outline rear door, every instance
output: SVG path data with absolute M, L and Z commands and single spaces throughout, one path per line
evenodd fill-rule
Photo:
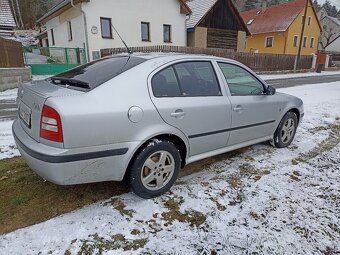
M 150 93 L 153 102 L 164 121 L 182 131 L 188 138 L 190 146 L 190 156 L 199 154 L 217 149 L 225 146 L 229 137 L 229 132 L 227 131 L 231 125 L 231 109 L 229 100 L 225 93 L 221 88 L 213 64 L 209 61 L 195 61 L 182 62 L 171 65 L 158 70 L 150 76 Z
M 218 64 L 225 78 L 227 88 L 230 92 L 230 97 L 232 112 L 232 124 L 230 138 L 228 142 L 228 146 L 245 142 L 272 135 L 276 127 L 276 123 L 275 122 L 280 113 L 279 102 L 275 100 L 275 96 L 265 94 L 265 86 L 254 76 L 244 68 L 235 64 L 219 62 Z

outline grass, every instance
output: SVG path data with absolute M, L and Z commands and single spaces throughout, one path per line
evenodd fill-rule
M 103 252 L 114 250 L 122 249 L 125 251 L 137 250 L 144 247 L 147 244 L 148 240 L 147 238 L 131 240 L 126 239 L 124 235 L 120 234 L 117 234 L 113 236 L 112 235 L 112 239 L 107 239 L 100 236 L 97 233 L 89 236 L 90 240 L 81 240 L 81 245 L 80 249 L 77 254 L 80 255 L 85 254 L 83 255 L 92 254 L 103 254 Z M 68 249 L 65 253 L 69 252 Z
M 163 212 L 161 215 L 163 220 L 167 222 L 165 224 L 166 226 L 171 225 L 176 220 L 180 222 L 187 222 L 190 226 L 194 226 L 198 227 L 206 221 L 206 216 L 200 212 L 193 210 L 186 210 L 183 214 L 180 210 L 180 205 L 184 202 L 183 198 L 179 198 L 175 197 L 177 198 L 171 198 L 166 201 L 165 201 L 164 205 L 168 210 L 167 212 Z
M 340 124 L 338 123 L 333 123 L 326 128 L 322 126 L 322 130 L 329 129 L 330 129 L 330 133 L 328 137 L 323 141 L 307 153 L 303 154 L 296 158 L 292 160 L 292 165 L 296 165 L 300 163 L 305 163 L 321 154 L 326 151 L 330 151 L 340 143 Z
M 8 233 L 17 229 L 33 225 L 77 209 L 89 204 L 107 199 L 128 192 L 128 188 L 120 182 L 106 182 L 91 184 L 64 186 L 55 185 L 49 182 L 45 182 L 29 168 L 22 157 L 16 157 L 11 159 L 0 160 L 0 234 Z M 205 159 L 188 165 L 180 172 L 180 176 L 184 176 L 196 173 L 208 168 L 215 163 L 220 161 L 234 158 L 249 150 L 249 147 Z M 180 221 L 185 221 L 192 225 L 199 225 L 206 220 L 199 212 L 191 211 L 180 213 L 176 207 L 164 214 L 170 224 L 174 218 Z M 124 216 L 131 217 L 134 212 L 130 210 L 126 210 L 122 201 L 117 198 L 113 198 L 109 203 Z M 223 206 L 218 204 L 219 209 L 224 210 Z M 197 223 L 193 218 L 198 217 Z
M 131 218 L 135 212 L 134 210 L 129 210 L 125 209 L 126 207 L 126 206 L 123 202 L 120 197 L 113 197 L 110 202 L 109 202 L 105 204 L 107 205 L 109 203 L 123 216 L 126 216 Z
M 12 159 L 0 160 L 0 167 L 0 234 L 2 234 L 24 227 L 39 223 L 49 219 L 92 203 L 99 201 L 127 192 L 128 189 L 120 183 L 114 182 L 66 186 L 59 186 L 49 182 L 45 182 L 31 170 L 26 164 L 23 158 L 17 157 Z

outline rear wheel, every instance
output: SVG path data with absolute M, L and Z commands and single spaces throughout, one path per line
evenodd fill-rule
M 296 132 L 298 122 L 296 114 L 292 112 L 287 112 L 284 116 L 281 121 L 276 131 L 275 131 L 272 143 L 275 147 L 279 148 L 283 148 L 289 146 L 293 140 Z
M 156 140 L 149 143 L 150 144 L 138 154 L 130 170 L 128 179 L 130 186 L 135 194 L 143 198 L 151 198 L 159 196 L 163 194 L 169 190 L 176 180 L 180 169 L 181 161 L 180 154 L 176 146 L 172 143 L 168 141 L 160 141 Z

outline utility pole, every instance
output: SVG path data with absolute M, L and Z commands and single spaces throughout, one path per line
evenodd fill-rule
M 307 12 L 309 0 L 306 0 L 305 8 L 304 13 L 304 17 L 302 25 L 300 40 L 299 45 L 297 56 L 296 56 L 294 64 L 294 72 L 296 72 L 299 62 L 300 58 L 302 45 L 304 32 L 306 22 L 307 18 L 307 16 L 306 18 Z

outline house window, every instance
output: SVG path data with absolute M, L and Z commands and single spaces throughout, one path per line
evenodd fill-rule
M 101 17 L 100 20 L 101 28 L 102 38 L 111 39 L 113 38 L 112 33 L 112 27 L 111 18 L 105 18 Z
M 308 18 L 308 26 L 310 26 L 312 21 L 312 17 L 310 15 Z
M 150 38 L 150 23 L 146 22 L 141 22 L 141 37 L 142 41 L 151 41 Z
M 298 36 L 294 36 L 293 46 L 296 47 L 298 46 Z
M 315 39 L 316 38 L 312 37 L 310 43 L 310 47 L 313 48 L 314 48 L 315 44 Z
M 163 25 L 163 38 L 165 43 L 170 43 L 171 41 L 171 25 Z
M 303 46 L 304 48 L 307 47 L 307 39 L 309 38 L 305 37 L 303 39 Z
M 71 21 L 69 21 L 67 22 L 68 36 L 68 40 L 71 41 L 73 40 L 72 30 L 72 26 Z
M 303 16 L 302 16 L 302 20 L 301 21 L 303 25 L 305 21 L 305 17 Z
M 54 30 L 52 28 L 51 30 L 51 36 L 52 42 L 51 40 L 52 45 L 55 45 Z
M 275 38 L 271 37 L 266 37 L 266 47 L 272 47 L 273 45 L 273 39 Z

